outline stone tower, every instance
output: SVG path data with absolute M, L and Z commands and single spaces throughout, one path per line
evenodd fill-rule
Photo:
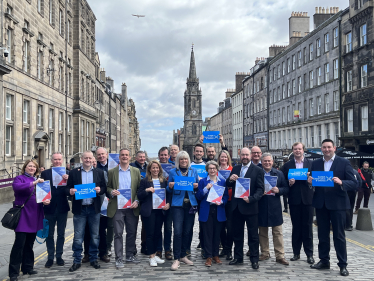
M 202 98 L 201 89 L 199 89 L 199 79 L 196 75 L 196 69 L 194 53 L 192 45 L 191 57 L 190 62 L 189 76 L 186 83 L 187 84 L 187 88 L 184 93 L 184 141 L 183 148 L 190 156 L 192 162 L 193 160 L 193 147 L 198 141 L 202 133 Z

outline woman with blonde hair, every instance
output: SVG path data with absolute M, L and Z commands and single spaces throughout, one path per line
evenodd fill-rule
M 149 256 L 149 260 L 150 266 L 156 267 L 157 265 L 166 262 L 156 255 L 157 247 L 159 241 L 162 236 L 162 227 L 164 219 L 163 211 L 168 210 L 170 206 L 169 201 L 170 196 L 166 196 L 166 204 L 162 209 L 154 209 L 153 202 L 153 194 L 155 190 L 161 188 L 165 189 L 167 185 L 167 181 L 163 176 L 163 171 L 159 162 L 154 160 L 147 165 L 146 176 L 140 182 L 140 186 L 137 193 L 138 198 L 140 201 L 140 212 L 145 229 L 146 235 L 146 243 L 147 253 Z M 164 194 L 166 195 L 166 189 Z

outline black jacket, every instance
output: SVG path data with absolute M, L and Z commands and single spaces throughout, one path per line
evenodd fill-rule
M 137 193 L 138 198 L 140 202 L 140 212 L 141 216 L 148 217 L 150 216 L 153 209 L 152 193 L 150 192 L 146 192 L 146 189 L 150 187 L 154 187 L 153 182 L 154 181 L 149 181 L 147 180 L 149 179 L 145 178 L 140 181 L 140 185 L 138 190 Z M 172 194 L 173 193 L 167 192 L 166 193 L 166 203 L 170 203 Z M 165 189 L 165 191 L 166 191 L 167 181 L 165 178 L 164 181 L 160 183 L 160 187 Z
M 307 180 L 296 180 L 294 184 L 289 187 L 288 200 L 289 205 L 300 205 L 298 204 L 310 205 L 312 204 L 314 191 L 312 187 L 307 183 Z M 288 185 L 289 178 L 288 180 L 288 173 L 290 169 L 296 169 L 295 159 L 291 159 L 291 160 L 284 164 L 283 173 Z M 308 172 L 312 171 L 311 170 L 312 162 L 306 158 L 304 158 L 303 168 L 308 168 Z
M 70 209 L 68 202 L 67 196 L 65 193 L 66 186 L 59 186 L 55 187 L 53 186 L 52 169 L 48 169 L 42 172 L 40 177 L 46 181 L 48 180 L 50 181 L 51 193 L 51 201 L 49 205 L 43 205 L 44 211 L 44 213 L 49 214 L 54 214 L 57 208 L 58 213 L 64 213 L 69 211 Z M 66 173 L 69 174 L 69 170 L 66 170 Z
M 144 173 L 145 175 L 147 167 L 147 163 L 144 163 L 143 168 L 141 166 L 136 160 L 135 162 L 128 164 L 131 166 L 139 169 L 140 173 Z M 142 177 L 143 179 L 143 176 Z
M 100 187 L 100 191 L 95 198 L 93 198 L 94 205 L 96 214 L 100 213 L 102 200 L 100 200 L 100 196 L 98 196 L 106 193 L 106 184 L 104 176 L 104 172 L 100 169 L 94 168 L 93 171 L 93 181 L 96 185 L 96 186 Z M 82 184 L 81 169 L 83 168 L 78 168 L 70 171 L 68 180 L 67 185 L 65 188 L 65 194 L 70 197 L 70 189 L 77 185 Z M 78 215 L 81 213 L 82 203 L 82 199 L 75 200 L 75 194 L 72 198 L 72 212 L 74 215 Z
M 246 215 L 251 215 L 258 214 L 258 202 L 264 194 L 264 171 L 260 168 L 251 163 L 244 177 L 251 179 L 250 186 L 250 190 L 249 203 L 247 203 L 241 198 L 234 198 L 235 192 L 236 181 L 230 181 L 231 175 L 235 174 L 240 176 L 240 173 L 242 165 L 241 164 L 234 167 L 233 168 L 228 179 L 226 181 L 227 187 L 232 189 L 232 196 L 231 203 L 232 211 L 238 207 L 241 214 Z

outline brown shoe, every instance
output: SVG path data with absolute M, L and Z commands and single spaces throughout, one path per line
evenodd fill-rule
M 265 255 L 261 254 L 259 258 L 259 261 L 262 261 L 270 259 L 270 255 L 268 254 L 269 255 Z
M 104 261 L 105 263 L 109 263 L 110 262 L 110 258 L 106 255 L 105 255 L 101 257 L 100 256 L 100 260 Z
M 205 263 L 205 266 L 210 267 L 211 267 L 212 263 L 212 258 L 209 257 L 209 259 L 208 257 Z
M 173 258 L 172 253 L 171 255 L 171 251 L 166 251 L 165 254 L 165 258 L 168 260 L 172 260 Z
M 214 259 L 213 260 L 216 264 L 221 265 L 222 263 L 222 261 L 218 258 L 220 257 L 216 256 L 212 258 Z
M 246 256 L 250 256 L 250 250 L 248 250 L 246 254 Z
M 276 262 L 281 264 L 284 265 L 289 265 L 289 262 L 284 258 L 280 258 L 282 259 L 276 259 Z
M 155 255 L 159 257 L 161 260 L 162 258 L 162 251 L 157 251 Z
M 89 262 L 89 256 L 85 254 L 82 260 L 82 263 L 86 263 Z

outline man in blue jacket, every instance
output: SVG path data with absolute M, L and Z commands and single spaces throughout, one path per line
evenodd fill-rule
M 318 235 L 319 243 L 318 248 L 320 261 L 316 264 L 311 265 L 311 268 L 318 269 L 330 269 L 330 221 L 332 226 L 334 244 L 338 260 L 338 264 L 341 276 L 348 276 L 347 265 L 347 256 L 345 230 L 346 210 L 350 208 L 349 198 L 346 191 L 354 190 L 357 183 L 353 173 L 353 169 L 348 160 L 335 155 L 336 148 L 333 141 L 329 139 L 325 139 L 322 143 L 321 151 L 323 152 L 323 158 L 316 160 L 312 163 L 311 171 L 333 171 L 333 177 L 334 187 L 324 187 L 316 186 L 312 204 L 316 211 L 316 215 L 318 223 Z M 310 175 L 307 182 L 312 185 L 313 178 Z

